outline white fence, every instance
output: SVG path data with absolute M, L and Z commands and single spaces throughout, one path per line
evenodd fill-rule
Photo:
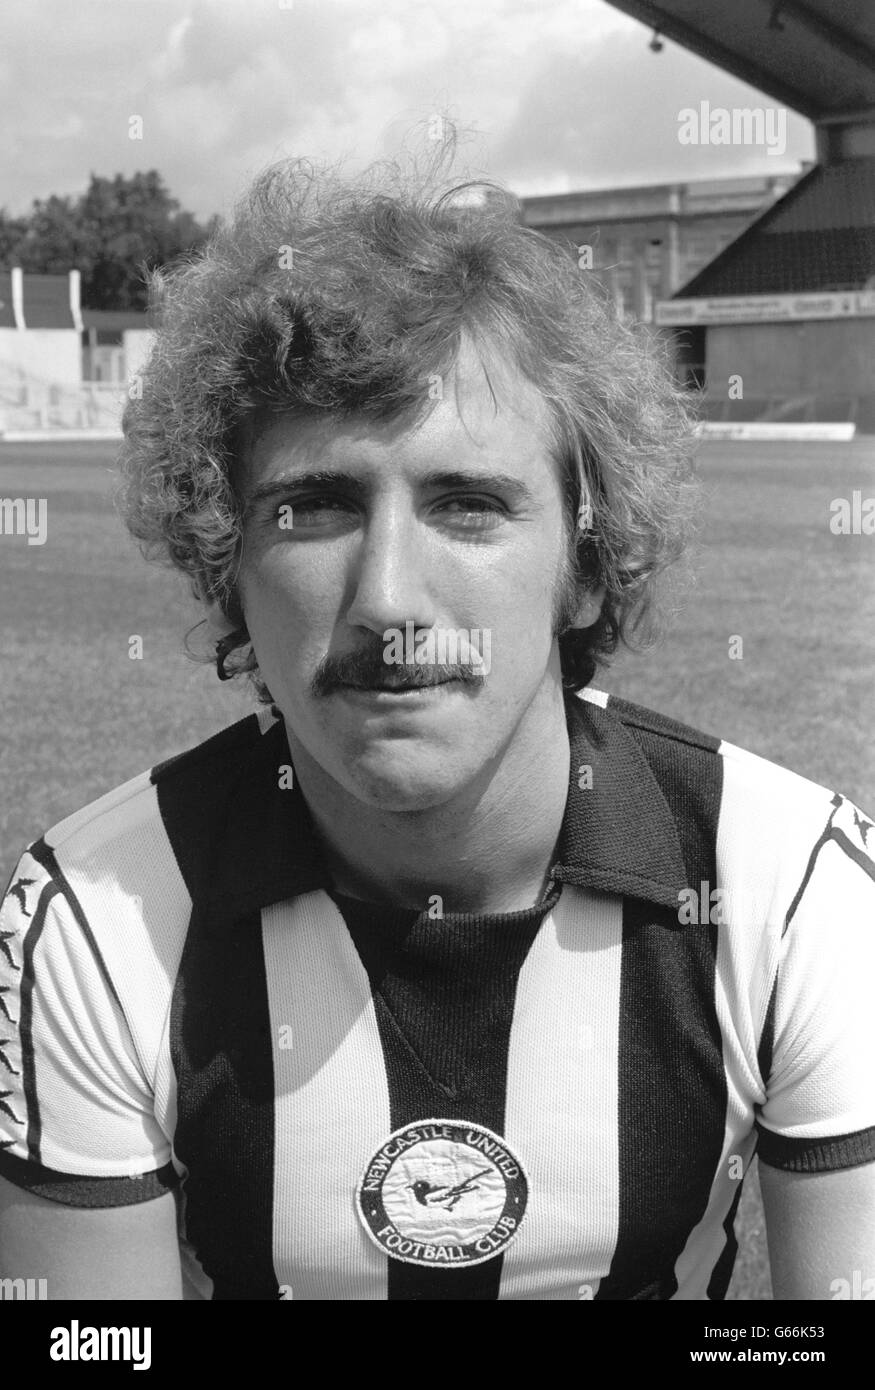
M 16 441 L 55 438 L 121 438 L 121 416 L 127 397 L 125 385 L 117 383 L 84 382 L 78 386 L 42 379 L 8 363 L 0 362 L 0 440 Z

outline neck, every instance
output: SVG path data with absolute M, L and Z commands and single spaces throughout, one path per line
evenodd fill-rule
M 519 723 L 496 767 L 482 770 L 445 803 L 411 812 L 394 812 L 362 803 L 320 768 L 287 729 L 298 780 L 319 836 L 336 891 L 366 900 L 419 909 L 435 909 L 435 916 L 450 912 L 481 913 L 511 912 L 535 906 L 544 896 L 567 801 L 570 770 L 570 749 L 561 687 L 540 692 Z

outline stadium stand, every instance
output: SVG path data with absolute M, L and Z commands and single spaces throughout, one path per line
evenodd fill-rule
M 814 165 L 779 201 L 771 206 L 676 294 L 678 298 L 853 291 L 869 288 L 875 269 L 875 158 L 857 158 L 826 166 Z

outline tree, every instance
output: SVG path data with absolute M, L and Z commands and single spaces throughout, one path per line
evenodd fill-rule
M 16 260 L 15 251 L 25 233 L 27 225 L 25 219 L 12 217 L 6 213 L 5 209 L 0 209 L 0 268 L 20 263 Z
M 83 232 L 95 253 L 83 292 L 83 302 L 90 308 L 145 307 L 144 269 L 162 265 L 203 242 L 208 232 L 189 212 L 181 212 L 179 202 L 170 195 L 157 171 L 151 170 L 126 179 L 120 175 L 111 180 L 92 175 L 90 185 L 80 203 L 79 214 Z
M 170 195 L 156 169 L 128 177 L 117 175 L 110 180 L 92 173 L 88 190 L 76 200 L 56 196 L 34 201 L 30 216 L 13 220 L 0 213 L 0 263 L 18 264 L 30 272 L 63 273 L 77 267 L 82 275 L 82 303 L 92 309 L 146 308 L 145 272 L 201 245 L 217 223 L 214 217 L 203 227 L 190 212 L 181 210 L 178 201 Z
M 16 261 L 24 270 L 35 273 L 60 274 L 78 266 L 84 272 L 93 257 L 92 249 L 83 240 L 76 206 L 69 198 L 52 195 L 47 200 L 34 200 L 31 213 L 24 221 L 24 231 L 14 251 Z

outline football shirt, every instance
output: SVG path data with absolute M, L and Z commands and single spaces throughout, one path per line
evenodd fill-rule
M 267 708 L 96 800 L 33 842 L 18 862 L 0 913 L 0 1173 L 20 1186 L 69 1205 L 104 1206 L 144 1201 L 177 1187 L 184 1275 L 204 1297 L 222 1299 L 722 1299 L 735 1258 L 734 1217 L 751 1157 L 794 1172 L 840 1169 L 875 1159 L 875 1069 L 872 1065 L 875 889 L 871 821 L 845 798 L 733 746 L 591 689 L 566 700 L 572 759 L 566 810 L 545 901 L 516 914 L 444 914 L 436 898 L 420 911 L 364 903 L 335 892 L 291 766 L 284 722 Z

